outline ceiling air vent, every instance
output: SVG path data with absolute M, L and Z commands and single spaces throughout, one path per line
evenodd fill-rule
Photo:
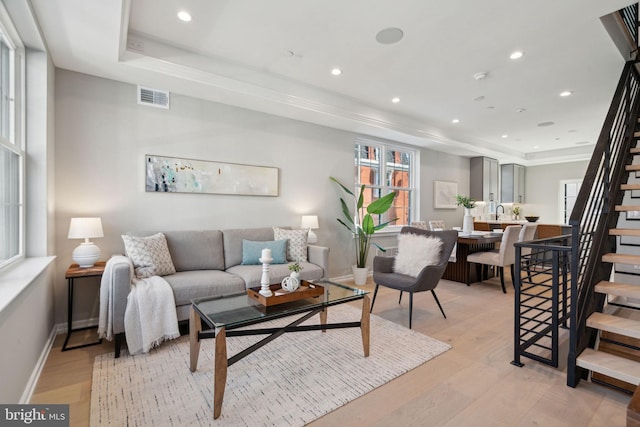
M 165 91 L 138 86 L 137 91 L 137 100 L 138 104 L 156 107 L 160 108 L 169 109 L 169 92 Z

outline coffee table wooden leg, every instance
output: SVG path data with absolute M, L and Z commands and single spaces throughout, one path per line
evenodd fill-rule
M 195 372 L 197 368 L 198 361 L 200 349 L 200 340 L 198 339 L 198 335 L 202 328 L 201 324 L 201 320 L 195 309 L 194 310 L 193 305 L 190 310 L 189 326 L 190 346 L 190 368 L 191 372 Z
M 320 322 L 322 325 L 326 325 L 327 323 L 328 310 L 329 309 L 325 308 L 319 313 L 320 318 Z M 326 332 L 326 329 L 322 329 L 322 332 Z
M 363 300 L 362 312 L 361 321 L 361 331 L 363 344 L 364 354 L 365 358 L 369 356 L 370 344 L 370 299 L 368 295 L 364 295 Z
M 214 419 L 217 419 L 221 414 L 222 404 L 226 385 L 227 373 L 227 364 L 226 333 L 225 328 L 221 328 L 217 333 L 215 339 L 215 351 L 214 374 Z

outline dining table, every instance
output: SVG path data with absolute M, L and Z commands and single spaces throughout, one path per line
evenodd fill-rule
M 446 269 L 442 278 L 448 280 L 464 283 L 472 283 L 480 281 L 475 268 L 468 268 L 467 256 L 471 253 L 494 250 L 496 246 L 502 239 L 502 232 L 474 231 L 470 233 L 465 233 L 459 232 L 455 253 L 455 261 L 453 256 Z

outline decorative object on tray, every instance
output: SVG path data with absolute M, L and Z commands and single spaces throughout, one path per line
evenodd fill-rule
M 525 216 L 525 219 L 530 222 L 536 222 L 539 218 L 539 216 Z
M 290 276 L 284 278 L 281 283 L 282 289 L 287 290 L 285 291 L 291 292 L 296 291 L 299 287 L 299 279 L 296 277 Z
M 262 296 L 269 297 L 273 295 L 273 294 L 269 287 L 270 283 L 269 270 L 269 265 L 273 259 L 271 255 L 271 249 L 266 248 L 262 250 L 260 261 L 262 265 L 261 288 L 259 292 Z
M 360 188 L 358 197 L 349 189 L 332 176 L 330 180 L 337 184 L 344 191 L 354 199 L 349 205 L 341 196 L 340 201 L 344 220 L 337 217 L 337 221 L 353 234 L 355 235 L 355 243 L 356 263 L 353 267 L 354 279 L 356 285 L 365 285 L 368 271 L 363 274 L 357 274 L 357 269 L 368 269 L 366 264 L 371 243 L 383 252 L 387 250 L 371 240 L 374 233 L 384 228 L 391 223 L 396 222 L 397 218 L 375 225 L 373 216 L 379 216 L 385 214 L 391 207 L 397 193 L 393 192 L 389 193 L 372 202 L 364 209 L 365 191 L 373 191 L 370 189 L 366 189 L 364 183 Z M 350 206 L 354 205 L 355 201 L 355 213 L 352 213 Z
M 463 220 L 463 233 L 468 234 L 472 233 L 474 228 L 473 223 L 473 218 L 470 212 L 471 209 L 475 208 L 475 201 L 469 197 L 466 196 L 456 195 L 456 202 L 458 206 L 462 205 L 465 210 L 465 214 Z
M 324 287 L 320 285 L 304 280 L 300 280 L 300 286 L 295 291 L 291 292 L 282 289 L 281 284 L 274 284 L 269 287 L 273 294 L 272 296 L 266 297 L 261 294 L 261 288 L 251 288 L 247 289 L 248 296 L 266 307 L 294 301 L 301 299 L 316 297 L 324 294 Z

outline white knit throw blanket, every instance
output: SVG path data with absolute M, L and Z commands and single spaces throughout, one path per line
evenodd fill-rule
M 164 341 L 180 337 L 174 297 L 172 289 L 166 280 L 157 276 L 148 278 L 134 281 L 127 299 L 127 306 L 125 312 L 125 331 L 128 350 L 130 354 L 146 353 L 152 348 Z
M 98 333 L 100 338 L 104 338 L 110 341 L 113 339 L 113 296 L 114 278 L 113 271 L 116 265 L 121 264 L 125 264 L 129 266 L 130 277 L 128 282 L 131 282 L 134 269 L 132 262 L 129 258 L 121 255 L 117 255 L 112 257 L 107 261 L 104 272 L 102 276 L 100 290 L 100 305 L 99 316 Z

